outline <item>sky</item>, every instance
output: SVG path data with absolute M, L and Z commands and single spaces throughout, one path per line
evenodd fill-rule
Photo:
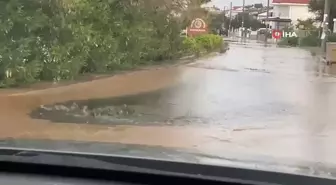
M 208 4 L 210 5 L 214 5 L 219 8 L 222 9 L 223 9 L 224 6 L 228 7 L 230 6 L 230 2 L 232 2 L 233 6 L 242 6 L 243 4 L 243 0 L 212 0 L 212 2 Z M 245 5 L 248 5 L 258 3 L 264 3 L 262 4 L 267 5 L 267 0 L 245 0 Z M 272 2 L 272 0 L 269 1 Z

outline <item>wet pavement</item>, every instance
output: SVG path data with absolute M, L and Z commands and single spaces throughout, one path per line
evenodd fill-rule
M 290 161 L 297 162 L 308 161 L 317 165 L 325 164 L 332 165 L 336 164 L 336 148 L 334 144 L 336 137 L 336 114 L 332 114 L 336 109 L 336 67 L 327 67 L 317 62 L 316 58 L 308 51 L 297 48 L 277 48 L 272 45 L 267 47 L 258 43 L 242 43 L 236 42 L 230 44 L 230 49 L 227 53 L 199 60 L 190 64 L 134 72 L 82 83 L 39 90 L 0 93 L 1 128 L 0 135 L 1 139 L 36 139 L 63 140 L 133 144 L 171 148 L 181 148 L 213 156 L 233 158 L 242 160 L 248 158 L 271 158 L 275 161 Z

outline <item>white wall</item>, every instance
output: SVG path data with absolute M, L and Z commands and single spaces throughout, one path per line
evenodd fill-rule
M 309 12 L 309 10 L 308 5 L 304 6 L 302 5 L 299 5 L 295 6 L 290 6 L 290 17 L 292 20 L 293 25 L 296 25 L 298 21 L 296 20 L 298 19 L 302 19 L 304 20 L 309 18 L 313 18 L 316 16 L 313 13 Z
M 278 6 L 274 6 L 274 11 L 273 9 L 274 13 L 273 16 L 275 17 L 286 18 L 290 18 L 290 6 L 288 5 L 280 5 Z
M 297 24 L 297 19 L 303 19 L 314 18 L 315 16 L 313 13 L 309 12 L 309 10 L 308 5 L 290 4 L 273 4 L 274 8 L 274 17 L 287 18 L 291 19 L 292 20 L 292 24 L 295 25 Z

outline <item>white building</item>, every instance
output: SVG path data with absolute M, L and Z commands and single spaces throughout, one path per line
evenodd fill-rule
M 271 18 L 290 19 L 292 23 L 290 24 L 295 25 L 298 23 L 298 19 L 304 20 L 310 18 L 314 18 L 315 15 L 313 13 L 309 12 L 309 1 L 311 0 L 273 0 L 272 3 L 273 8 L 274 6 L 273 13 L 273 17 Z M 271 28 L 275 28 L 277 27 L 277 23 L 276 22 L 272 22 L 269 24 L 273 27 Z
M 243 12 L 243 10 L 242 6 L 233 6 L 231 10 L 230 9 L 229 7 L 225 7 L 225 14 L 228 18 L 230 15 L 231 12 L 231 16 L 234 17 L 238 15 L 238 14 Z
M 219 14 L 223 12 L 224 11 L 219 8 L 213 5 L 214 6 L 202 6 L 203 8 L 212 13 L 218 13 Z
M 267 17 L 267 12 L 262 12 L 264 13 L 257 14 L 256 19 L 261 21 L 262 20 L 266 19 Z M 269 10 L 269 17 L 273 17 L 273 12 L 274 14 L 273 10 Z

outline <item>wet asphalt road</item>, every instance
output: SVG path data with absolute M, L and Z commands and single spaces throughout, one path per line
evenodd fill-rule
M 94 99 L 77 101 L 60 102 L 55 105 L 46 105 L 32 112 L 33 118 L 43 118 L 58 122 L 91 123 L 101 123 L 111 125 L 196 125 L 217 126 L 228 129 L 243 128 L 250 126 L 260 128 L 278 125 L 289 125 L 302 128 L 317 133 L 326 126 L 330 126 L 336 117 L 330 112 L 335 107 L 332 103 L 335 79 L 331 71 L 326 71 L 326 67 L 317 63 L 315 58 L 307 51 L 295 48 L 277 48 L 273 46 L 267 47 L 257 43 L 248 43 L 244 45 L 240 43 L 232 43 L 230 51 L 226 54 L 201 60 L 176 69 L 171 75 L 178 79 L 174 85 L 154 91 L 111 98 Z M 311 127 L 321 127 L 321 129 L 311 130 Z M 153 76 L 153 78 L 160 78 L 160 76 Z
M 297 48 L 277 48 L 273 46 L 266 47 L 256 43 L 231 43 L 229 51 L 224 54 L 199 60 L 193 63 L 168 69 L 149 70 L 137 75 L 120 76 L 111 83 L 120 80 L 114 88 L 105 92 L 101 91 L 92 93 L 95 98 L 86 98 L 78 96 L 90 92 L 83 90 L 76 90 L 66 87 L 52 94 L 48 100 L 40 100 L 49 91 L 17 95 L 37 98 L 44 105 L 27 113 L 37 122 L 41 120 L 49 120 L 53 122 L 26 125 L 20 128 L 30 129 L 26 135 L 15 134 L 21 138 L 44 138 L 48 139 L 59 138 L 71 140 L 90 140 L 121 143 L 132 143 L 146 145 L 159 145 L 163 147 L 178 147 L 191 149 L 203 154 L 241 160 L 258 160 L 270 158 L 274 161 L 293 164 L 308 161 L 318 166 L 326 164 L 331 165 L 336 164 L 336 148 L 334 144 L 336 137 L 336 114 L 332 114 L 336 109 L 336 81 L 334 68 L 321 65 L 308 51 Z M 148 87 L 161 86 L 153 90 L 132 93 L 136 86 Z M 63 97 L 70 92 L 74 93 L 66 98 L 56 98 L 57 104 L 47 103 L 56 97 Z M 120 96 L 108 97 L 114 91 L 119 93 L 128 92 L 126 96 Z M 215 160 L 206 160 L 207 163 L 221 163 Z M 69 123 L 80 123 L 78 128 Z M 99 127 L 87 127 L 88 123 Z M 37 129 L 43 130 L 47 133 L 41 134 Z M 123 88 L 131 91 L 116 91 Z M 36 104 L 35 99 L 31 106 Z M 148 83 L 149 78 L 153 84 Z

